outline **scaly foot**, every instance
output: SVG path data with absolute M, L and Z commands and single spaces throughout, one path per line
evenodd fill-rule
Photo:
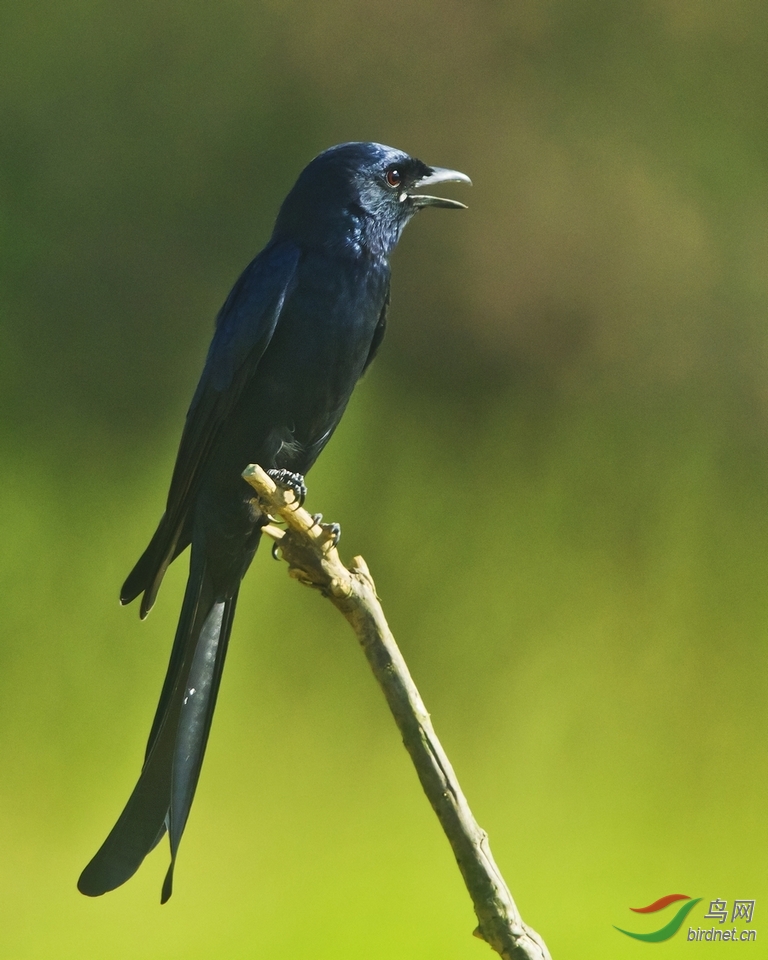
M 265 471 L 274 481 L 278 485 L 292 490 L 299 502 L 299 506 L 303 506 L 307 491 L 303 476 L 301 474 L 289 471 L 285 469 L 274 468 Z

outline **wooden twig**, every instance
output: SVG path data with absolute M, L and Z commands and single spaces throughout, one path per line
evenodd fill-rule
M 524 923 L 490 851 L 487 834 L 476 823 L 450 763 L 436 735 L 423 702 L 386 622 L 370 572 L 362 557 L 356 557 L 349 569 L 342 564 L 336 549 L 333 525 L 320 523 L 301 507 L 293 491 L 279 486 L 257 465 L 250 465 L 242 475 L 257 493 L 260 507 L 272 517 L 285 521 L 287 530 L 268 523 L 262 531 L 274 539 L 289 567 L 289 575 L 320 590 L 343 614 L 353 628 L 385 696 L 424 789 L 452 847 L 479 921 L 474 934 L 488 943 L 505 960 L 552 960 L 542 938 Z

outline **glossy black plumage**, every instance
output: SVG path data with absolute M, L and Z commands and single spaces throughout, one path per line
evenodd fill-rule
M 394 149 L 371 143 L 348 143 L 329 149 L 309 163 L 281 207 L 270 242 L 242 273 L 221 309 L 202 375 L 187 415 L 164 514 L 151 542 L 123 585 L 121 601 L 126 604 L 141 595 L 141 617 L 151 609 L 167 566 L 191 544 L 190 572 L 169 665 L 137 785 L 113 830 L 81 875 L 78 886 L 87 895 L 98 896 L 128 880 L 167 830 L 170 838 L 171 862 L 163 889 L 163 903 L 170 897 L 176 856 L 197 783 L 212 717 L 241 580 L 254 556 L 265 520 L 240 474 L 249 463 L 305 475 L 335 430 L 355 385 L 377 351 L 384 332 L 389 294 L 389 258 L 407 221 L 423 206 L 462 207 L 454 201 L 411 193 L 412 188 L 447 180 L 468 180 L 464 174 L 429 166 Z

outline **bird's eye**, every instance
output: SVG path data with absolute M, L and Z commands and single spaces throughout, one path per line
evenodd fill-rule
M 402 176 L 400 172 L 397 168 L 390 168 L 386 173 L 386 181 L 390 187 L 395 188 L 399 186 L 402 181 Z

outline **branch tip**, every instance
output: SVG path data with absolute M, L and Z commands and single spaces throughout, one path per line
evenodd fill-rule
M 261 528 L 261 532 L 271 538 L 278 543 L 285 537 L 285 531 L 273 524 L 267 524 Z

